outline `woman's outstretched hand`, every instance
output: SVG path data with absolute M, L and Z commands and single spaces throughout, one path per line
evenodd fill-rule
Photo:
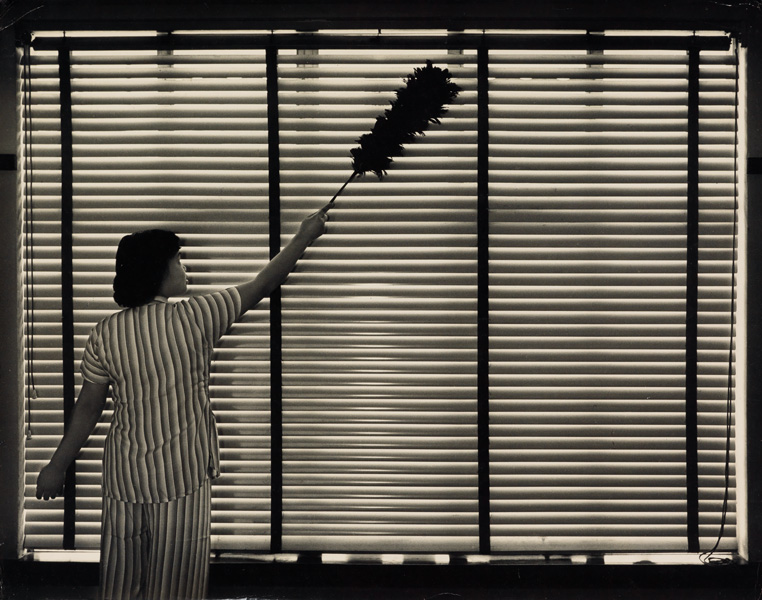
M 252 308 L 263 298 L 271 294 L 274 289 L 282 283 L 294 268 L 297 262 L 311 244 L 326 231 L 327 213 L 331 203 L 305 218 L 301 223 L 298 231 L 290 241 L 260 272 L 254 279 L 237 287 L 241 300 L 242 313 Z
M 326 231 L 326 224 L 328 220 L 328 211 L 331 206 L 330 202 L 319 210 L 305 218 L 301 224 L 297 236 L 305 240 L 308 246 Z
M 55 498 L 62 493 L 65 477 L 65 470 L 60 469 L 50 463 L 41 470 L 37 480 L 36 495 L 37 498 L 46 500 Z

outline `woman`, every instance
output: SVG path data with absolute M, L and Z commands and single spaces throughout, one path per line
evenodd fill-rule
M 50 462 L 39 472 L 36 497 L 48 500 L 61 492 L 66 470 L 98 423 L 111 386 L 114 403 L 114 414 L 104 448 L 100 598 L 204 598 L 207 589 L 210 548 L 210 481 L 219 475 L 219 453 L 216 428 L 208 394 L 210 360 L 213 347 L 237 319 L 270 293 L 286 278 L 308 246 L 324 232 L 329 205 L 305 219 L 288 245 L 252 280 L 236 287 L 174 303 L 166 301 L 187 291 L 187 278 L 181 261 L 179 239 L 171 232 L 156 229 L 123 237 L 117 252 L 114 298 L 125 309 L 97 323 L 88 338 L 81 366 L 83 385 L 66 431 Z

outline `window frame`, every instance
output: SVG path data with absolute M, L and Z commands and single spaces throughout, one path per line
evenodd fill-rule
M 488 201 L 488 137 L 484 135 L 479 138 L 478 195 L 480 220 L 478 225 L 479 233 L 479 322 L 482 327 L 479 334 L 479 362 L 480 366 L 479 397 L 480 463 L 489 462 L 488 446 L 484 441 L 489 422 L 489 377 L 484 365 L 488 363 L 488 332 L 487 327 L 489 278 L 487 269 L 488 255 L 487 241 L 489 236 L 486 205 Z M 539 49 L 552 45 L 556 49 L 559 45 L 577 49 L 583 42 L 585 48 L 621 48 L 631 46 L 635 37 L 642 42 L 643 38 L 636 36 L 619 36 L 615 37 L 580 35 L 566 35 L 540 40 L 535 36 L 497 36 L 485 44 L 485 36 L 470 36 L 461 33 L 452 40 L 445 38 L 440 43 L 447 45 L 453 43 L 461 47 L 475 47 L 479 53 L 479 70 L 487 69 L 486 48 L 505 48 L 534 46 Z M 385 48 L 397 44 L 409 44 L 410 40 L 376 38 L 372 41 L 365 37 L 355 39 L 350 36 L 338 36 L 334 38 L 322 36 L 285 35 L 278 38 L 278 47 L 323 48 L 350 44 L 378 46 Z M 272 38 L 268 36 L 219 36 L 204 36 L 203 47 L 214 47 L 221 45 L 240 47 L 262 44 L 272 49 Z M 480 488 L 483 492 L 480 496 L 480 551 L 486 554 L 490 552 L 488 530 L 489 502 L 486 495 L 488 469 L 481 469 Z M 69 50 L 78 48 L 85 49 L 104 43 L 96 38 L 69 38 L 64 41 L 40 40 L 39 47 L 43 50 L 49 43 L 51 47 L 64 45 L 61 51 L 64 80 L 66 64 L 64 57 Z M 164 43 L 159 39 L 126 38 L 113 43 L 132 48 L 144 48 L 160 46 Z M 698 56 L 699 48 L 718 48 L 728 44 L 728 39 L 722 36 L 708 37 L 693 38 L 697 46 L 694 56 Z M 685 49 L 687 39 L 681 35 L 674 38 L 656 38 L 645 42 L 671 49 Z M 171 41 L 165 42 L 175 48 L 189 47 L 199 43 L 195 35 L 173 34 Z M 273 212 L 271 205 L 271 253 L 279 247 L 280 224 L 277 220 L 278 211 Z M 488 91 L 484 88 L 479 88 L 478 110 L 480 123 L 488 119 Z M 70 411 L 74 401 L 73 372 L 70 379 L 64 384 L 68 392 L 64 411 Z M 696 151 L 689 156 L 689 162 L 696 165 L 688 171 L 698 173 L 698 138 L 689 145 L 694 144 Z M 689 183 L 689 195 L 697 197 L 697 174 Z M 65 349 L 70 348 L 72 354 L 66 354 L 64 361 L 73 362 L 73 342 L 64 344 Z M 696 86 L 690 94 L 694 103 L 698 103 L 698 89 Z M 698 120 L 697 105 L 695 110 L 689 108 L 690 119 Z M 422 47 L 431 47 L 431 40 L 419 40 Z M 73 339 L 73 334 L 65 324 L 64 335 Z M 281 547 L 276 538 L 273 544 L 273 551 L 280 551 Z M 70 164 L 71 156 L 63 154 L 64 165 Z M 71 186 L 70 178 L 62 181 L 65 190 Z M 71 515 L 74 510 L 73 505 L 67 504 L 67 512 Z M 690 478 L 697 479 L 698 473 L 691 469 Z M 64 225 L 65 235 L 70 235 L 69 225 Z M 71 200 L 71 191 L 64 191 L 64 196 Z M 71 132 L 64 129 L 61 136 L 70 136 Z M 695 541 L 691 541 L 691 552 L 696 550 Z M 698 68 L 697 60 L 692 60 L 692 68 Z M 486 80 L 486 71 L 480 77 L 481 82 Z M 278 184 L 272 178 L 270 183 L 271 188 Z M 66 263 L 71 260 L 71 256 L 63 256 Z M 71 207 L 64 211 L 70 217 Z M 72 284 L 65 278 L 64 286 Z M 688 502 L 698 502 L 697 496 Z M 688 426 L 695 427 L 695 422 L 691 421 Z M 696 377 L 695 373 L 691 372 L 688 377 Z M 277 170 L 271 170 L 271 175 L 277 174 Z M 72 270 L 64 268 L 64 274 Z M 69 536 L 74 536 L 69 527 Z M 273 344 L 277 350 L 277 341 Z M 61 93 L 66 94 L 66 88 Z

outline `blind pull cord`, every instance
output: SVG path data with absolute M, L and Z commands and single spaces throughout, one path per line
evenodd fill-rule
M 736 70 L 735 89 L 735 109 L 734 172 L 735 176 L 734 183 L 733 229 L 731 251 L 731 292 L 729 348 L 728 353 L 728 376 L 727 381 L 724 480 L 724 488 L 721 518 L 720 526 L 717 539 L 712 549 L 699 557 L 706 564 L 725 564 L 733 561 L 729 559 L 714 557 L 724 536 L 727 520 L 730 486 L 730 451 L 732 435 L 733 398 L 734 334 L 735 330 L 736 292 L 737 281 L 736 274 L 737 263 L 736 254 L 738 235 L 738 142 L 738 123 L 739 115 L 738 111 L 739 91 L 739 48 L 736 40 L 735 45 L 735 66 Z
M 23 48 L 24 111 L 25 137 L 24 141 L 25 205 L 25 256 L 26 278 L 25 282 L 26 294 L 26 325 L 27 381 L 27 412 L 26 439 L 31 440 L 33 435 L 32 422 L 32 410 L 31 403 L 38 398 L 35 380 L 34 349 L 35 343 L 34 336 L 35 322 L 34 305 L 35 301 L 34 280 L 34 241 L 33 172 L 32 143 L 31 139 L 33 124 L 31 86 L 31 34 L 26 33 Z

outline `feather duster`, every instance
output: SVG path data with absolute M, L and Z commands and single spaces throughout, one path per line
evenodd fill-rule
M 353 173 L 332 199 L 331 204 L 349 183 L 356 177 L 371 171 L 380 179 L 385 175 L 394 158 L 403 155 L 404 144 L 412 142 L 417 135 L 423 135 L 430 123 L 440 124 L 440 119 L 447 111 L 444 105 L 452 101 L 458 94 L 461 88 L 450 81 L 450 71 L 433 66 L 428 60 L 425 67 L 417 68 L 408 78 L 405 86 L 396 91 L 396 97 L 382 115 L 378 116 L 370 133 L 363 134 L 358 140 L 359 146 L 351 150 Z

